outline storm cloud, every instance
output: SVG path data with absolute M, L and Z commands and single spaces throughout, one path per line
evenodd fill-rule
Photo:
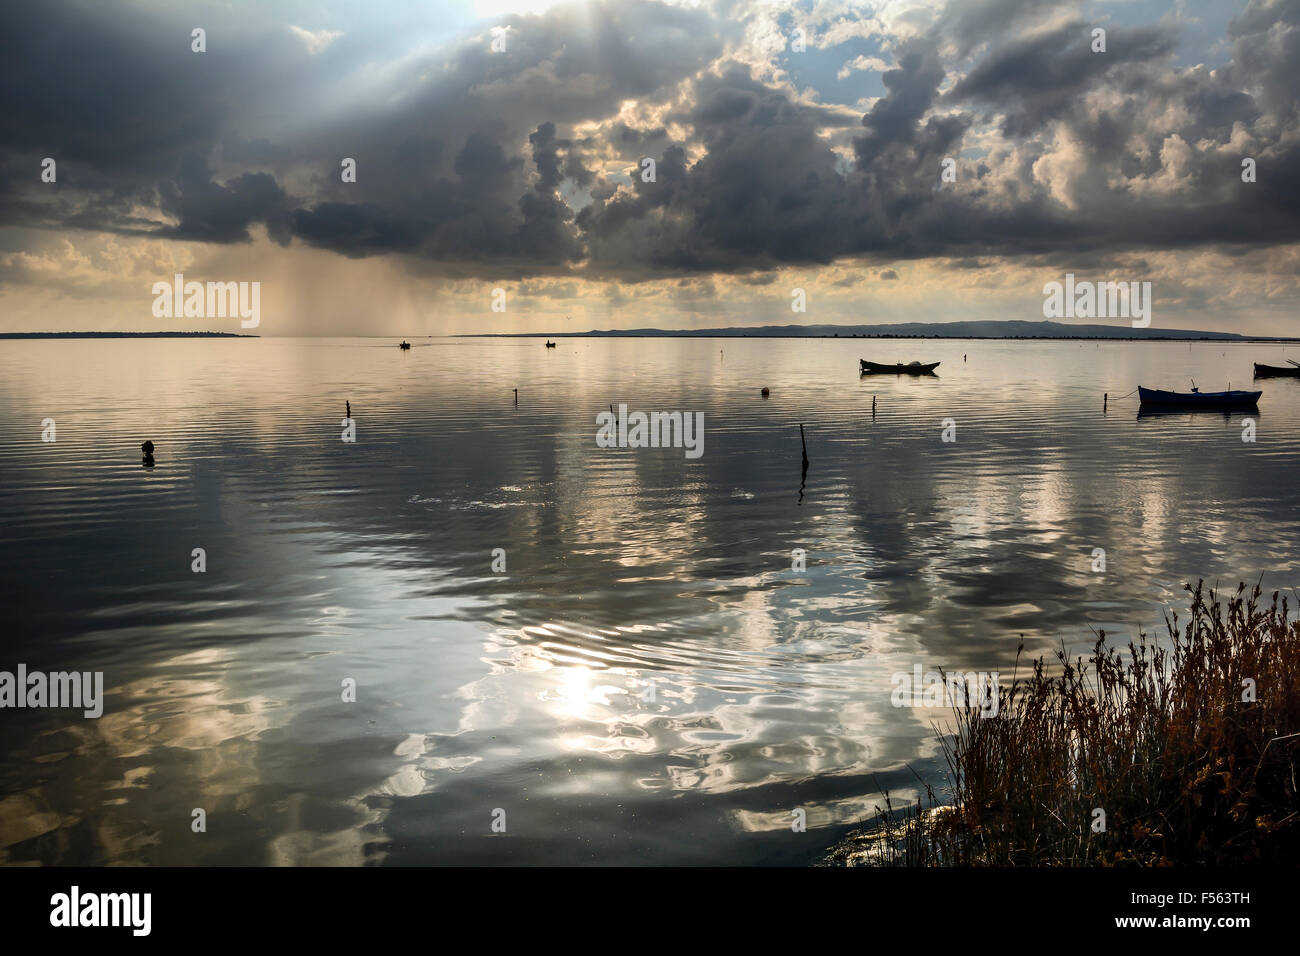
M 1300 47 L 1300 0 L 1244 3 L 1221 39 L 1228 56 L 1216 66 L 1179 60 L 1183 22 L 1110 24 L 1104 54 L 1090 48 L 1099 10 L 1013 0 L 981 0 L 899 20 L 873 53 L 890 65 L 875 77 L 879 94 L 846 100 L 797 79 L 797 57 L 830 56 L 832 51 L 776 49 L 743 2 L 684 7 L 645 0 L 603 0 L 488 21 L 467 20 L 437 43 L 420 42 L 419 30 L 386 31 L 332 16 L 304 26 L 272 5 L 240 20 L 216 6 L 184 14 L 126 3 L 6 5 L 0 13 L 0 218 L 10 250 L 58 230 L 228 245 L 268 240 L 275 247 L 307 246 L 352 259 L 395 255 L 415 273 L 491 277 L 566 276 L 634 282 L 669 276 L 754 272 L 850 259 L 1025 257 L 1215 246 L 1260 249 L 1300 239 L 1300 115 L 1294 78 Z M 877 37 L 882 27 L 852 5 L 829 4 L 812 34 Z M 191 19 L 207 29 L 207 53 L 190 51 Z M 58 161 L 57 184 L 39 180 L 43 157 Z M 356 160 L 357 182 L 340 181 L 342 159 Z M 862 55 L 861 40 L 844 40 L 843 61 Z M 1258 182 L 1242 182 L 1244 158 L 1256 162 Z M 654 159 L 653 181 L 642 178 L 642 159 Z M 507 48 L 492 51 L 493 25 Z

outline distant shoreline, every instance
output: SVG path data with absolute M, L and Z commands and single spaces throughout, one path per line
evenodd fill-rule
M 108 332 L 0 332 L 0 339 L 45 339 L 52 338 L 75 339 L 99 338 L 260 338 L 256 335 L 221 332 L 183 332 L 179 331 L 141 332 L 123 332 L 112 331 Z
M 1065 323 L 1048 320 L 954 320 L 937 322 L 865 323 L 833 324 L 829 323 L 735 326 L 694 329 L 661 329 L 650 327 L 623 329 L 591 329 L 584 332 L 472 333 L 464 337 L 570 337 L 777 338 L 849 338 L 1010 340 L 1047 340 L 1300 342 L 1300 338 L 1271 335 L 1254 335 L 1231 331 L 1218 331 L 1095 323 Z
M 724 340 L 739 339 L 817 339 L 872 340 L 900 339 L 955 341 L 1088 341 L 1144 344 L 1210 342 L 1220 344 L 1279 343 L 1284 344 L 1300 344 L 1300 338 L 1214 334 L 1201 337 L 1191 336 L 1175 336 L 1027 335 L 853 334 L 756 334 L 672 332 L 623 333 L 613 332 L 581 333 L 529 333 L 466 333 L 447 336 L 453 338 L 691 338 Z
M 682 338 L 728 340 L 737 339 L 766 339 L 779 340 L 802 339 L 975 341 L 1081 341 L 1147 344 L 1158 343 L 1277 344 L 1300 344 L 1300 337 L 1252 336 L 1229 333 L 1136 336 L 1114 335 L 1013 335 L 866 333 L 758 333 L 754 334 L 723 331 L 637 331 L 627 332 L 612 331 L 572 332 L 462 333 L 447 335 L 407 335 L 414 338 L 525 338 L 529 339 Z M 46 339 L 183 338 L 239 338 L 260 339 L 264 336 L 221 332 L 0 332 L 0 340 Z M 275 338 L 313 339 L 327 338 L 400 339 L 399 334 L 319 336 L 271 336 Z

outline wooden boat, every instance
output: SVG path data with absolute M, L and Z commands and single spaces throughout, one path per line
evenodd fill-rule
M 866 360 L 860 360 L 861 374 L 892 374 L 925 375 L 933 374 L 940 362 L 924 364 L 914 361 L 908 364 L 899 363 L 888 365 L 870 362 Z
M 1195 388 L 1189 393 L 1176 392 L 1138 387 L 1142 407 L 1178 408 L 1185 409 L 1213 409 L 1254 408 L 1263 392 L 1236 390 L 1220 392 L 1202 392 Z
M 409 350 L 411 347 L 409 342 L 404 341 L 399 344 L 399 349 L 404 350 Z
M 544 344 L 546 348 L 556 348 L 556 343 L 548 341 Z
M 1254 363 L 1254 373 L 1256 378 L 1269 377 L 1300 377 L 1300 367 L 1292 366 L 1274 366 L 1258 363 Z

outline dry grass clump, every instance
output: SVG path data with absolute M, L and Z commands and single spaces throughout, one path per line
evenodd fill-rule
M 1050 674 L 1043 658 L 1034 663 L 1031 675 L 1001 686 L 998 717 L 985 718 L 971 705 L 956 709 L 956 733 L 944 742 L 952 782 L 952 806 L 941 812 L 885 807 L 872 840 L 881 848 L 869 862 L 909 865 L 1235 865 L 1266 862 L 1294 864 L 1300 845 L 1300 800 L 1297 795 L 1297 757 L 1300 752 L 1300 620 L 1291 620 L 1286 599 L 1260 607 L 1260 589 L 1242 585 L 1225 601 L 1198 581 L 1191 593 L 1190 621 L 1180 630 L 1177 614 L 1166 618 L 1169 640 L 1156 646 L 1143 633 L 1125 649 L 1107 647 L 1102 631 L 1090 658 L 1070 660 L 1059 651 L 1060 674 Z

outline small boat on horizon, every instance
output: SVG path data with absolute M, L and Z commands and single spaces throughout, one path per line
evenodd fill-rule
M 404 350 L 408 350 L 412 347 L 409 342 L 404 341 L 399 344 L 399 349 Z
M 552 342 L 548 340 L 545 344 L 545 348 L 555 348 L 557 343 Z
M 1300 366 L 1293 364 L 1290 366 L 1274 366 L 1258 363 L 1254 363 L 1254 372 L 1256 378 L 1272 377 L 1300 377 Z
M 896 374 L 919 375 L 933 375 L 940 362 L 925 364 L 914 361 L 908 364 L 898 363 L 891 365 L 876 363 L 860 359 L 860 366 L 861 374 Z
M 1140 402 L 1143 407 L 1194 409 L 1247 409 L 1256 407 L 1262 391 L 1233 390 L 1220 392 L 1202 392 L 1194 387 L 1191 393 L 1186 393 L 1139 387 Z

